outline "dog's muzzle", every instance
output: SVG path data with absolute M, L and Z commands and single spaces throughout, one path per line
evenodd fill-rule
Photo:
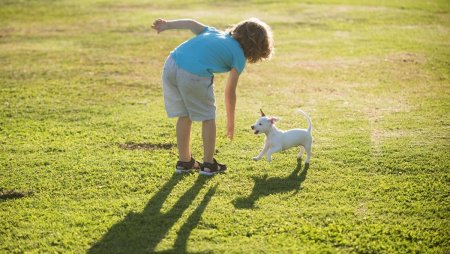
M 258 134 L 259 132 L 257 129 L 254 133 L 254 134 Z M 251 129 L 254 130 L 254 125 L 253 126 L 252 124 Z

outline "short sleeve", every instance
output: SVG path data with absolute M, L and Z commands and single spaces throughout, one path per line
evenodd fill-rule
M 241 74 L 245 67 L 246 61 L 245 57 L 242 55 L 234 55 L 233 58 L 233 62 L 231 66 L 237 70 L 239 74 Z

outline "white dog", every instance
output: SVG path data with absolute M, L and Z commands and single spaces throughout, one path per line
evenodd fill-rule
M 307 114 L 301 110 L 297 110 L 305 116 L 309 123 L 308 129 L 294 129 L 286 131 L 279 130 L 275 127 L 275 123 L 279 119 L 272 117 L 266 117 L 266 116 L 261 109 L 261 117 L 255 124 L 251 126 L 252 130 L 255 130 L 254 134 L 258 134 L 262 133 L 266 134 L 266 138 L 264 147 L 258 156 L 253 158 L 256 161 L 260 160 L 266 153 L 267 161 L 272 161 L 272 154 L 293 147 L 303 146 L 306 151 L 307 155 L 305 163 L 308 164 L 310 160 L 311 156 L 312 142 L 313 140 L 311 132 L 312 132 L 312 124 L 311 120 Z M 297 158 L 301 158 L 304 150 L 300 150 Z

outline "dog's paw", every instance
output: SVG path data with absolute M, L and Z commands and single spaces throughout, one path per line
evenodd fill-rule
M 253 157 L 253 160 L 256 161 L 260 160 L 261 159 L 257 157 Z

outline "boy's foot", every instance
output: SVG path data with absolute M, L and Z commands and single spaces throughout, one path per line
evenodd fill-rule
M 191 157 L 191 160 L 188 162 L 178 161 L 177 163 L 175 172 L 178 173 L 189 173 L 195 170 L 199 170 L 202 164 Z
M 199 173 L 203 175 L 214 175 L 218 173 L 224 172 L 227 168 L 227 166 L 223 164 L 219 164 L 214 158 L 214 163 L 211 163 L 205 162 L 201 165 L 201 169 Z

